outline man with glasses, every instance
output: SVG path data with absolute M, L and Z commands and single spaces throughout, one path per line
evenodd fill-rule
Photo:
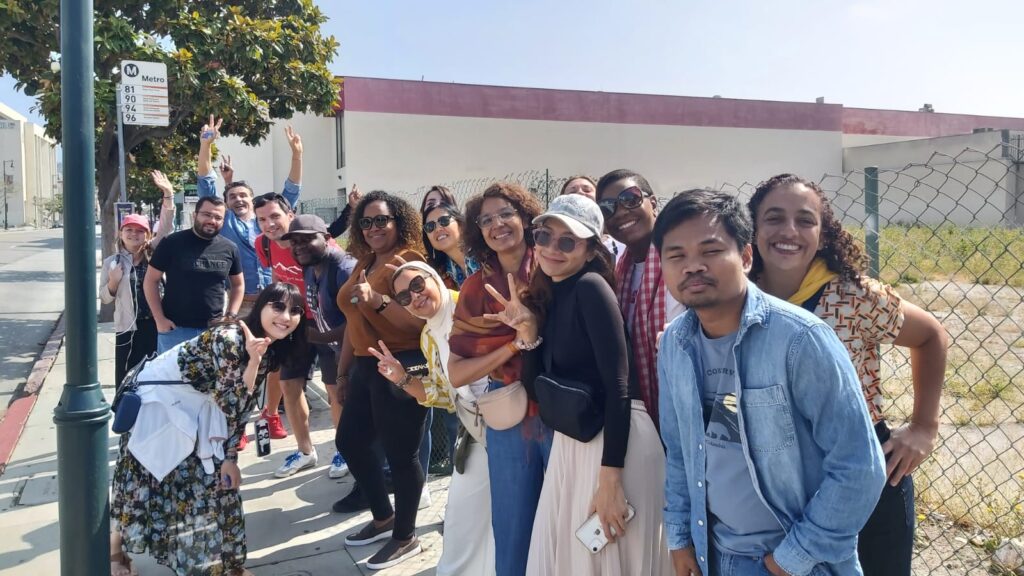
M 652 243 L 652 238 L 657 210 L 657 200 L 649 183 L 642 175 L 628 169 L 618 169 L 603 175 L 597 185 L 597 200 L 604 216 L 606 231 L 616 240 L 625 245 L 626 251 L 618 260 L 615 273 L 618 286 L 618 298 L 632 345 L 633 361 L 636 367 L 641 396 L 652 419 L 658 423 L 658 383 L 656 357 L 658 336 L 664 331 L 666 325 L 686 309 L 667 291 L 662 275 L 660 256 Z
M 193 227 L 170 235 L 160 242 L 151 258 L 144 282 L 144 293 L 158 329 L 158 353 L 162 353 L 180 343 L 195 337 L 207 328 L 210 320 L 220 317 L 225 309 L 224 303 L 225 283 L 230 282 L 231 289 L 227 304 L 227 314 L 237 314 L 244 294 L 244 284 L 238 248 L 219 234 L 224 224 L 226 208 L 223 201 L 216 197 L 202 197 L 196 204 Z M 163 297 L 160 292 L 160 280 L 166 276 Z
M 245 280 L 245 307 L 251 306 L 260 290 L 272 282 L 271 269 L 260 265 L 257 255 L 256 238 L 261 231 L 253 207 L 254 194 L 251 186 L 244 181 L 236 181 L 229 157 L 223 157 L 221 167 L 221 173 L 225 181 L 224 200 L 229 208 L 222 234 L 236 245 L 240 253 L 242 269 Z M 201 130 L 197 175 L 197 190 L 200 198 L 217 196 L 216 181 L 212 163 L 212 145 L 219 137 L 223 120 L 210 115 L 208 123 Z M 296 205 L 301 189 L 302 159 L 303 148 L 300 136 L 288 125 L 285 132 L 292 153 L 290 172 L 285 182 L 282 195 L 292 208 Z

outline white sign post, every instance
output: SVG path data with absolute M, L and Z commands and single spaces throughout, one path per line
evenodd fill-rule
M 156 126 L 167 126 L 169 122 L 168 82 L 166 65 L 162 63 L 125 60 L 121 62 L 121 82 L 118 86 L 118 131 L 120 166 L 120 201 L 125 202 L 127 197 L 124 161 L 125 156 L 123 130 L 123 125 Z

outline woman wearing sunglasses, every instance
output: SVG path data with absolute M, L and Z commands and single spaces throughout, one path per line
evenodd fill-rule
M 636 372 L 641 398 L 654 421 L 658 423 L 658 387 L 656 357 L 658 337 L 669 323 L 684 311 L 684 307 L 672 297 L 664 285 L 660 257 L 652 241 L 655 218 L 657 214 L 657 202 L 650 184 L 641 174 L 620 168 L 605 175 L 599 180 L 597 187 L 598 203 L 602 211 L 607 231 L 626 246 L 626 252 L 618 261 L 615 268 L 618 301 L 632 345 L 632 364 Z
M 205 464 L 197 449 L 172 468 L 166 457 L 173 447 L 162 434 L 167 428 L 143 419 L 155 412 L 141 409 L 135 426 L 121 437 L 120 451 L 112 479 L 111 522 L 111 573 L 118 576 L 136 574 L 128 555 L 147 552 L 178 575 L 219 573 L 235 576 L 252 574 L 245 569 L 246 549 L 242 504 L 238 489 L 242 480 L 237 461 L 238 445 L 248 418 L 265 394 L 263 388 L 268 373 L 305 346 L 304 296 L 290 283 L 273 283 L 262 291 L 244 322 L 226 321 L 146 362 L 138 376 L 137 381 L 178 381 L 189 386 L 187 392 L 205 394 L 219 412 L 228 437 Z M 174 386 L 150 386 L 152 390 L 167 395 Z M 182 406 L 195 404 L 178 399 L 177 403 L 165 403 L 180 412 Z M 191 413 L 182 412 L 176 423 L 190 420 Z M 160 478 L 149 471 L 156 463 L 161 467 Z
M 536 393 L 542 418 L 556 433 L 533 528 L 527 573 L 533 575 L 670 575 L 671 564 L 662 528 L 663 488 L 666 463 L 656 429 L 643 404 L 630 372 L 628 344 L 615 293 L 611 256 L 599 240 L 604 225 L 599 206 L 578 196 L 562 196 L 554 200 L 547 211 L 534 220 L 535 255 L 539 265 L 522 304 L 512 297 L 498 317 L 508 325 L 537 324 L 543 339 L 539 348 L 525 355 L 523 381 Z M 610 543 L 596 551 L 577 539 L 576 532 L 595 513 Z
M 423 214 L 423 234 L 427 260 L 441 276 L 449 289 L 458 290 L 469 275 L 475 273 L 480 267 L 476 260 L 466 255 L 461 235 L 466 223 L 464 215 L 453 204 L 441 203 L 428 208 Z
M 348 250 L 358 261 L 349 280 L 339 288 L 337 302 L 347 321 L 346 336 L 339 361 L 336 394 L 343 408 L 336 436 L 336 444 L 371 509 L 373 519 L 361 529 L 344 537 L 348 546 L 360 546 L 386 539 L 384 546 L 367 561 L 369 569 L 383 569 L 397 564 L 423 551 L 414 533 L 419 498 L 424 486 L 425 474 L 417 457 L 427 411 L 412 396 L 383 377 L 370 350 L 382 341 L 406 366 L 424 363 L 418 342 L 424 322 L 390 300 L 390 265 L 398 266 L 408 261 L 422 261 L 421 222 L 414 208 L 402 199 L 382 191 L 374 191 L 363 197 L 354 211 Z M 394 508 L 389 500 L 380 459 L 372 447 L 378 437 L 390 464 L 395 491 Z M 344 499 L 335 505 L 345 507 Z
M 449 379 L 456 388 L 487 378 L 489 392 L 478 399 L 482 406 L 486 397 L 508 397 L 508 412 L 497 430 L 494 420 L 487 420 L 486 441 L 488 456 L 492 519 L 496 551 L 496 572 L 499 576 L 524 574 L 535 510 L 551 445 L 552 433 L 539 419 L 535 403 L 526 403 L 526 394 L 520 381 L 522 363 L 521 352 L 539 346 L 536 326 L 508 326 L 494 317 L 502 308 L 494 293 L 506 299 L 526 288 L 533 268 L 533 251 L 529 223 L 543 211 L 536 198 L 516 183 L 496 183 L 468 201 L 465 241 L 469 254 L 483 263 L 481 270 L 469 277 L 462 286 L 450 341 Z
M 863 275 L 865 258 L 855 239 L 843 229 L 819 185 L 791 174 L 780 174 L 759 185 L 748 204 L 754 223 L 753 265 L 749 276 L 766 292 L 812 312 L 831 325 L 848 350 L 862 381 L 864 396 L 886 459 L 889 479 L 875 509 L 858 538 L 858 555 L 866 576 L 910 575 L 914 540 L 914 487 L 911 474 L 933 450 L 938 429 L 941 390 L 944 380 L 948 336 L 935 316 L 902 299 L 894 289 Z M 890 431 L 882 411 L 879 344 L 893 344 L 910 348 L 915 407 L 909 423 Z
M 447 364 L 450 353 L 448 342 L 454 320 L 454 313 L 459 293 L 449 288 L 435 269 L 423 262 L 410 262 L 396 269 L 391 279 L 396 304 L 404 306 L 409 313 L 426 321 L 420 339 L 420 347 L 427 361 L 428 373 L 424 376 L 411 376 L 382 341 L 378 350 L 370 350 L 378 358 L 378 371 L 395 385 L 401 387 L 425 406 L 454 411 L 458 405 L 458 417 L 471 435 L 463 438 L 466 456 L 461 464 L 457 464 L 448 489 L 448 502 L 444 518 L 444 548 L 435 572 L 440 576 L 471 574 L 485 576 L 495 573 L 494 546 L 491 523 L 487 456 L 483 444 L 483 431 L 473 404 L 474 394 L 486 391 L 486 379 L 478 385 L 464 386 L 456 390 L 447 379 Z
M 588 176 L 584 175 L 578 175 L 568 178 L 561 188 L 560 195 L 575 194 L 583 196 L 597 203 L 596 191 L 597 187 L 596 182 Z M 603 244 L 611 253 L 613 258 L 613 262 L 617 262 L 620 257 L 625 253 L 625 246 L 610 235 L 602 231 L 601 239 Z

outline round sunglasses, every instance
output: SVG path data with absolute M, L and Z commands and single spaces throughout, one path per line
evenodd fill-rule
M 282 314 L 287 310 L 291 316 L 302 316 L 305 312 L 303 306 L 290 306 L 284 302 L 280 301 L 269 302 L 270 306 L 275 313 Z
M 638 208 L 646 195 L 638 186 L 632 186 L 620 192 L 616 198 L 608 198 L 599 200 L 598 204 L 601 209 L 604 216 L 607 219 L 613 216 L 619 206 L 631 210 Z
M 359 219 L 358 224 L 362 230 L 367 230 L 374 226 L 380 229 L 387 227 L 388 223 L 397 219 L 393 216 L 387 215 L 379 215 L 374 217 L 364 217 Z
M 580 240 L 572 236 L 561 236 L 555 239 L 551 231 L 543 228 L 533 229 L 533 237 L 536 245 L 542 247 L 547 247 L 553 243 L 558 250 L 564 253 L 571 253 L 576 249 L 577 245 Z
M 432 233 L 439 227 L 447 228 L 454 219 L 451 215 L 440 216 L 436 221 L 429 221 L 424 224 L 424 231 L 428 234 Z
M 394 296 L 394 301 L 403 306 L 407 306 L 412 302 L 413 294 L 419 294 L 423 292 L 426 286 L 426 277 L 421 275 L 411 280 L 407 288 L 407 289 L 397 292 Z

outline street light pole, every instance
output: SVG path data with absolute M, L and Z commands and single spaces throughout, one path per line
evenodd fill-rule
M 10 191 L 8 181 L 8 165 L 10 165 L 12 174 L 11 175 L 13 178 L 14 166 L 14 160 L 3 160 L 3 171 L 4 187 L 3 191 L 4 197 L 4 229 L 8 230 L 8 197 Z
M 61 106 L 66 192 L 64 196 L 66 221 L 64 229 L 67 378 L 60 401 L 54 412 L 57 435 L 58 508 L 62 576 L 109 575 L 108 429 L 109 409 L 98 382 L 95 247 L 95 227 L 91 214 L 95 196 L 93 0 L 61 0 L 60 30 L 61 50 Z

